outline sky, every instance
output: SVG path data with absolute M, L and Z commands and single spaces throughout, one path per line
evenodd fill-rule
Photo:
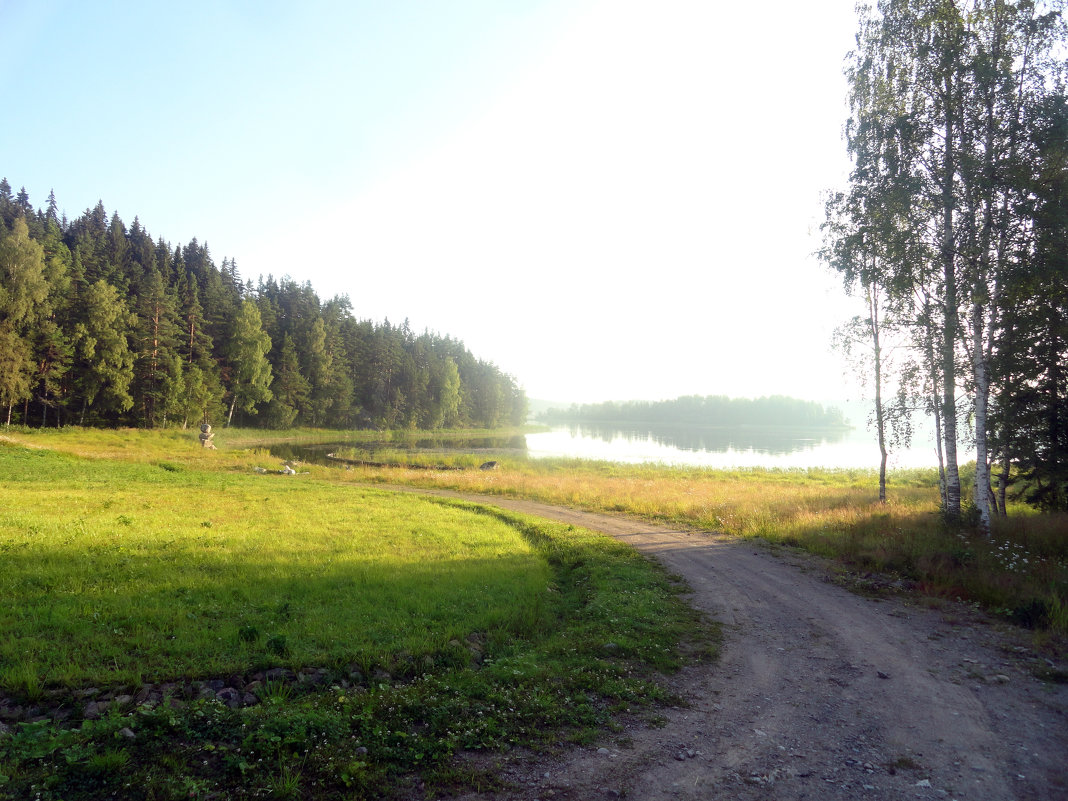
M 355 316 L 450 335 L 515 378 L 531 398 L 583 402 L 721 394 L 744 398 L 778 393 L 814 400 L 854 399 L 859 390 L 830 345 L 834 328 L 860 308 L 818 258 L 824 194 L 843 185 L 849 167 L 841 132 L 848 112 L 842 67 L 856 31 L 854 0 L 771 0 L 754 5 L 702 0 L 349 0 L 84 3 L 80 0 L 0 0 L 0 48 L 8 68 L 0 89 L 0 174 L 41 208 L 53 189 L 60 209 L 73 219 L 100 200 L 129 225 L 136 215 L 152 236 L 177 244 L 206 242 L 216 263 L 233 257 L 243 279 L 286 276 L 311 283 L 322 299 L 347 294 Z

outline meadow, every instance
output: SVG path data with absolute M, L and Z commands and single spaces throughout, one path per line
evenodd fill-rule
M 892 473 L 889 504 L 876 503 L 876 474 L 861 470 L 717 470 L 565 460 L 531 460 L 513 452 L 413 451 L 414 433 L 357 432 L 347 435 L 355 458 L 374 443 L 375 461 L 398 466 L 296 464 L 297 476 L 282 476 L 270 443 L 327 442 L 335 433 L 218 431 L 218 451 L 201 450 L 192 431 L 57 431 L 7 430 L 0 438 L 0 737 L 0 798 L 378 797 L 424 784 L 430 791 L 494 786 L 497 778 L 456 757 L 465 753 L 588 741 L 627 713 L 656 721 L 656 704 L 669 700 L 656 677 L 715 652 L 716 628 L 687 609 L 681 587 L 635 553 L 597 534 L 465 503 L 390 493 L 385 484 L 404 484 L 533 499 L 732 535 L 824 555 L 837 579 L 859 592 L 894 592 L 928 604 L 963 601 L 1032 631 L 1037 649 L 1063 653 L 1068 626 L 1068 520 L 1013 506 L 988 540 L 940 519 L 934 471 Z M 497 470 L 476 469 L 487 458 L 500 461 Z
M 851 469 L 746 469 L 732 470 L 555 459 L 532 460 L 504 452 L 497 457 L 502 467 L 494 471 L 416 469 L 357 467 L 345 473 L 345 480 L 399 483 L 524 498 L 604 512 L 633 515 L 647 520 L 759 540 L 774 546 L 797 547 L 829 559 L 842 582 L 861 591 L 900 590 L 929 601 L 964 601 L 1034 630 L 1040 643 L 1050 636 L 1058 650 L 1068 632 L 1068 514 L 1040 514 L 1022 504 L 1010 502 L 1007 517 L 995 519 L 991 537 L 978 536 L 969 525 L 946 524 L 939 510 L 936 470 L 893 470 L 889 476 L 888 503 L 878 503 L 876 471 Z M 974 464 L 960 469 L 965 489 L 972 482 Z M 443 467 L 454 465 L 448 458 L 423 456 L 422 463 L 437 458 Z M 392 459 L 404 460 L 399 450 Z
M 350 485 L 340 469 L 302 465 L 299 476 L 279 476 L 277 462 L 260 449 L 229 446 L 204 452 L 192 432 L 94 431 L 70 429 L 57 432 L 7 431 L 0 442 L 0 798 L 380 797 L 416 781 L 432 787 L 492 785 L 496 777 L 458 766 L 456 753 L 589 740 L 625 711 L 655 716 L 655 705 L 668 699 L 655 677 L 714 649 L 715 629 L 686 608 L 673 581 L 641 557 L 601 535 L 462 503 L 432 500 Z

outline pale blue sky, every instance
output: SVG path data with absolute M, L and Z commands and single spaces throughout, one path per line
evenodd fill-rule
M 60 207 L 72 218 L 101 199 L 129 225 L 136 214 L 154 237 L 207 242 L 217 262 L 232 256 L 245 278 L 270 273 L 311 281 L 322 297 L 346 292 L 358 317 L 399 321 L 453 335 L 518 378 L 532 397 L 582 401 L 704 394 L 789 394 L 821 400 L 845 395 L 841 367 L 828 346 L 830 331 L 853 307 L 841 299 L 836 282 L 810 255 L 819 246 L 820 192 L 839 184 L 846 164 L 840 132 L 846 113 L 841 65 L 855 30 L 852 0 L 726 4 L 705 0 L 440 0 L 436 2 L 67 2 L 0 0 L 0 48 L 8 68 L 0 90 L 0 173 L 41 207 L 54 187 Z

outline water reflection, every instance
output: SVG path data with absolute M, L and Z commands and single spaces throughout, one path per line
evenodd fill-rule
M 822 432 L 750 428 L 726 429 L 690 427 L 641 427 L 583 425 L 555 426 L 551 431 L 527 435 L 527 454 L 532 458 L 575 458 L 630 463 L 656 463 L 723 468 L 876 468 L 880 456 L 873 434 L 863 428 Z M 937 463 L 932 439 L 918 433 L 911 447 L 891 453 L 889 467 L 894 468 L 931 467 Z
M 270 446 L 271 454 L 280 460 L 292 459 L 321 464 L 332 464 L 326 454 L 339 453 L 354 461 L 420 464 L 457 464 L 456 460 L 443 457 L 475 453 L 482 461 L 519 455 L 535 458 L 575 458 L 630 463 L 657 463 L 721 468 L 750 467 L 779 468 L 876 468 L 880 459 L 873 434 L 862 427 L 849 430 L 812 431 L 777 428 L 718 428 L 655 426 L 607 426 L 577 425 L 558 426 L 546 432 L 507 437 L 410 435 L 364 441 L 344 440 L 280 443 Z M 891 453 L 890 468 L 931 467 L 936 464 L 933 438 L 918 431 L 911 448 Z
M 783 455 L 844 441 L 851 431 L 844 429 L 814 431 L 809 429 L 743 427 L 723 428 L 684 426 L 602 426 L 594 424 L 573 424 L 564 427 L 573 438 L 588 437 L 608 444 L 621 439 L 629 443 L 651 442 L 669 449 L 699 452 L 753 451 L 773 455 Z

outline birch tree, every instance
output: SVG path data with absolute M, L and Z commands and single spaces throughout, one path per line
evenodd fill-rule
M 1014 170 L 1026 109 L 1039 103 L 1059 69 L 1054 51 L 1060 27 L 1058 18 L 1049 7 L 1042 9 L 1032 2 L 1007 3 L 1002 0 L 989 0 L 966 9 L 962 15 L 968 40 L 961 71 L 967 90 L 961 93 L 959 112 L 961 164 L 959 172 L 962 223 L 957 250 L 968 298 L 966 347 L 971 365 L 975 418 L 976 468 L 974 499 L 981 531 L 989 532 L 991 515 L 990 454 L 987 437 L 994 337 L 1010 260 L 1010 248 L 1031 221 L 1018 213 L 1025 186 L 1018 181 Z
M 230 426 L 235 408 L 255 415 L 257 403 L 270 401 L 273 395 L 270 386 L 272 378 L 272 369 L 267 357 L 271 347 L 270 338 L 263 329 L 259 310 L 252 300 L 244 299 L 233 325 L 233 334 L 230 344 L 230 358 L 233 366 L 230 390 L 231 402 L 226 425 Z
M 1020 214 L 1020 185 L 1011 177 L 1028 109 L 1062 79 L 1064 31 L 1059 2 L 988 0 L 883 0 L 875 11 L 862 8 L 858 44 L 848 69 L 851 111 L 846 137 L 855 164 L 850 177 L 852 203 L 863 207 L 872 250 L 882 255 L 879 280 L 896 301 L 911 303 L 926 355 L 921 361 L 933 367 L 930 384 L 942 393 L 937 405 L 945 460 L 943 507 L 948 518 L 961 517 L 961 493 L 957 451 L 958 393 L 963 389 L 973 412 L 977 467 L 973 497 L 981 531 L 989 531 L 991 502 L 987 437 L 992 363 L 1002 295 L 1017 235 L 1032 223 Z
M 0 226 L 0 355 L 0 401 L 7 406 L 6 422 L 10 425 L 12 405 L 30 397 L 34 369 L 30 337 L 33 327 L 41 316 L 42 306 L 48 294 L 43 247 L 31 238 L 25 218 L 21 216 L 14 219 L 11 231 L 5 234 Z

